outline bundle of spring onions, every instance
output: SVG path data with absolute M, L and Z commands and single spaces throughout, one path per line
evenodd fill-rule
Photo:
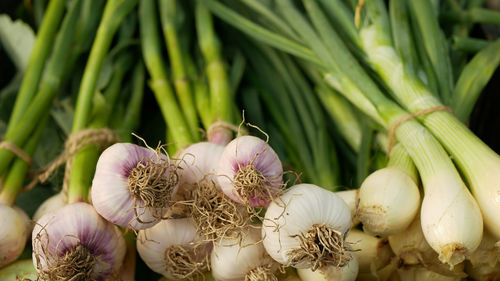
M 5 67 L 12 81 L 0 80 L 0 217 L 0 280 L 221 280 L 267 281 L 288 280 L 500 280 L 500 156 L 472 132 L 475 114 L 483 108 L 477 103 L 500 63 L 500 39 L 494 40 L 500 15 L 480 0 L 188 0 L 67 0 L 48 0 L 11 4 L 26 23 L 0 14 L 1 59 L 7 55 L 12 64 Z

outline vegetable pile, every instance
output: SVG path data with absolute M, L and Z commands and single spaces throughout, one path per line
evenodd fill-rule
M 500 280 L 500 156 L 469 129 L 472 114 L 480 109 L 476 104 L 500 65 L 499 13 L 480 0 L 188 0 L 54 0 L 17 3 L 17 13 L 31 25 L 0 14 L 0 39 L 9 79 L 0 81 L 0 217 L 0 280 L 242 280 L 247 281 L 308 280 Z

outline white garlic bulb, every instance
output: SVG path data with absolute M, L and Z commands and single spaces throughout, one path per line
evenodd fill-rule
M 96 168 L 91 191 L 92 203 L 99 214 L 109 221 L 125 228 L 144 229 L 152 226 L 159 222 L 164 216 L 178 187 L 178 180 L 177 168 L 166 155 L 154 150 L 127 143 L 118 143 L 108 147 L 100 156 Z
M 84 203 L 72 203 L 58 210 L 42 216 L 35 226 L 32 234 L 33 262 L 41 278 L 48 280 L 70 280 L 78 276 L 84 280 L 104 280 L 111 275 L 117 273 L 121 266 L 125 255 L 125 242 L 122 235 L 118 228 L 102 218 L 91 205 Z
M 298 274 L 302 281 L 355 281 L 358 274 L 358 261 L 355 255 L 351 253 L 351 257 L 349 262 L 345 266 L 341 267 L 337 267 L 332 265 L 324 267 L 319 268 L 315 271 L 313 271 L 309 268 L 297 270 Z
M 199 239 L 194 221 L 190 218 L 185 218 L 181 219 L 168 219 L 161 222 L 151 228 L 139 231 L 137 242 L 137 249 L 141 257 L 148 266 L 154 271 L 168 278 L 174 279 L 191 278 L 203 272 L 207 267 L 207 259 L 210 252 L 210 247 L 201 243 Z
M 38 221 L 42 216 L 46 214 L 54 211 L 61 208 L 66 205 L 65 198 L 64 194 L 61 192 L 59 192 L 46 200 L 41 204 L 33 216 L 33 221 Z
M 289 189 L 269 205 L 263 223 L 263 243 L 270 256 L 281 264 L 293 266 L 297 268 L 311 268 L 316 269 L 323 266 L 332 265 L 342 266 L 348 262 L 347 250 L 344 244 L 344 239 L 351 227 L 351 217 L 349 208 L 343 200 L 333 193 L 311 184 L 298 184 Z
M 197 183 L 203 179 L 216 181 L 216 169 L 219 160 L 224 150 L 224 146 L 208 142 L 199 142 L 189 146 L 180 153 L 177 157 L 179 160 L 179 167 L 181 171 L 181 182 L 191 184 Z
M 29 219 L 25 213 L 20 208 L 14 208 L 0 203 L 0 216 L 2 219 L 2 227 L 0 227 L 0 268 L 17 259 L 24 249 L 29 234 L 28 230 L 27 223 Z
M 275 274 L 278 268 L 278 264 L 269 256 L 262 245 L 261 229 L 250 227 L 242 230 L 243 234 L 241 235 L 242 239 L 236 239 L 232 238 L 219 240 L 215 245 L 211 255 L 211 268 L 212 274 L 217 281 L 239 281 L 277 280 Z

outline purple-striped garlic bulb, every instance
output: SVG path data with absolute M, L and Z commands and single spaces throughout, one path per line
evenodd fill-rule
M 239 203 L 247 206 L 258 207 L 267 206 L 276 194 L 282 188 L 283 184 L 282 178 L 283 172 L 282 164 L 278 156 L 267 142 L 252 136 L 241 136 L 230 142 L 225 148 L 217 166 L 217 178 L 222 191 L 230 198 Z
M 91 195 L 93 204 L 98 213 L 109 221 L 125 228 L 140 229 L 151 227 L 164 218 L 178 186 L 179 178 L 176 167 L 166 155 L 159 150 L 155 150 L 128 143 L 119 143 L 111 146 L 102 153 L 98 161 L 92 185 Z
M 113 274 L 117 274 L 123 261 L 126 249 L 123 237 L 117 227 L 102 218 L 90 204 L 78 202 L 67 205 L 60 209 L 42 216 L 35 226 L 32 234 L 33 262 L 41 279 L 54 281 L 65 280 L 104 280 Z

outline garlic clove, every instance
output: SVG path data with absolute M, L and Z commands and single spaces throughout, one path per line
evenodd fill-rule
M 25 213 L 19 208 L 16 209 L 0 203 L 0 215 L 3 225 L 0 229 L 0 268 L 1 268 L 17 259 L 24 249 L 29 234 L 27 226 L 27 222 L 29 219 Z

